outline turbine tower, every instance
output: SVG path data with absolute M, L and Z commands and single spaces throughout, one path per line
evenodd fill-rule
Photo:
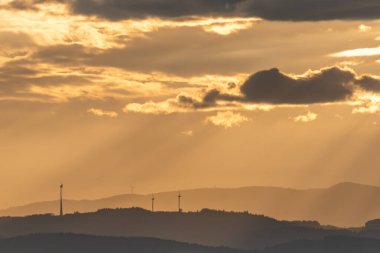
M 179 191 L 178 198 L 178 212 L 181 213 L 182 212 L 181 205 L 181 199 L 182 197 L 180 192 Z
M 155 198 L 153 194 L 152 195 L 152 200 L 151 198 L 152 204 L 152 212 L 154 212 L 154 204 Z
M 63 184 L 61 184 L 60 187 L 60 216 L 63 216 Z

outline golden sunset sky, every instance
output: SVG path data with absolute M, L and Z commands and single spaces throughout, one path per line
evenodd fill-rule
M 325 187 L 343 181 L 380 185 L 380 117 L 380 2 L 375 0 L 348 1 L 252 0 L 0 0 L 0 208 L 41 200 L 56 199 L 60 182 L 65 183 L 65 198 L 95 198 L 129 192 L 132 184 L 136 192 L 145 193 L 203 187 L 234 187 L 258 185 L 304 188 Z

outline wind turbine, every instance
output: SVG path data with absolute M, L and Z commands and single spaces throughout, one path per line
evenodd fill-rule
M 181 199 L 182 197 L 180 192 L 179 191 L 178 198 L 178 212 L 181 213 L 182 212 L 181 205 Z
M 61 184 L 60 187 L 60 216 L 63 216 L 63 184 Z
M 153 194 L 152 195 L 152 199 L 151 197 L 152 205 L 152 212 L 154 212 L 154 204 L 155 198 Z

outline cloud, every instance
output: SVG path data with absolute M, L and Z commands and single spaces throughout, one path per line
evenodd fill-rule
M 345 20 L 376 19 L 380 18 L 380 3 L 376 0 L 345 0 L 344 3 L 340 0 L 316 0 L 312 1 L 298 0 L 192 0 L 181 1 L 173 0 L 55 0 L 55 2 L 68 4 L 72 12 L 81 15 L 96 16 L 112 20 L 135 19 L 141 19 L 149 17 L 158 17 L 172 19 L 176 19 L 189 16 L 216 17 L 258 17 L 269 20 L 302 21 L 337 20 L 341 19 Z M 51 2 L 54 0 L 14 0 L 8 5 L 10 8 L 35 10 L 38 3 L 43 4 L 47 2 Z
M 258 16 L 264 19 L 273 20 L 304 21 L 333 20 L 344 19 L 342 20 L 375 19 L 379 18 L 380 3 L 376 0 L 365 0 L 361 1 L 351 0 L 345 0 L 344 3 L 340 0 L 331 0 L 327 1 L 323 0 L 315 0 L 311 1 L 299 0 L 253 0 L 249 1 L 246 1 L 246 8 L 248 13 Z
M 103 30 L 113 34 L 112 38 L 120 42 L 119 46 L 111 48 L 96 48 L 84 46 L 90 43 L 74 43 L 70 45 L 57 43 L 53 45 L 39 48 L 35 56 L 39 60 L 64 65 L 83 65 L 101 67 L 113 67 L 129 71 L 137 71 L 146 73 L 159 72 L 180 76 L 192 77 L 203 75 L 232 75 L 252 73 L 253 70 L 265 69 L 272 66 L 274 61 L 279 69 L 295 72 L 303 71 L 306 66 L 313 69 L 323 66 L 336 64 L 337 59 L 324 56 L 342 49 L 342 42 L 352 38 L 353 26 L 358 27 L 359 22 L 350 22 L 346 25 L 340 24 L 337 29 L 346 31 L 341 33 L 324 34 L 329 24 L 322 22 L 315 25 L 319 35 L 309 30 L 310 23 L 303 23 L 295 25 L 290 23 L 262 22 L 253 29 L 227 36 L 221 36 L 214 33 L 206 33 L 202 27 L 165 27 L 131 35 L 127 30 L 115 33 L 107 27 Z M 360 47 L 371 36 L 363 34 L 362 38 L 355 40 L 354 47 Z M 147 21 L 141 21 L 141 25 L 151 28 L 152 24 Z M 288 47 L 278 47 L 276 41 L 281 41 Z M 120 22 L 107 22 L 118 26 Z M 164 21 L 156 20 L 155 24 L 159 24 Z M 320 47 L 324 43 L 329 46 Z M 367 24 L 375 26 L 372 22 Z M 85 37 L 92 41 L 91 37 Z M 300 42 L 298 36 L 302 37 Z M 320 42 L 314 43 L 316 39 Z M 374 61 L 372 65 L 377 65 Z M 131 26 L 135 26 L 135 22 Z
M 168 99 L 164 101 L 160 102 L 154 102 L 152 101 L 144 103 L 130 103 L 125 106 L 124 112 L 129 112 L 149 114 L 169 114 L 181 112 L 190 112 L 200 110 L 218 110 L 219 105 L 217 104 L 218 100 L 235 102 L 240 99 L 239 97 L 231 94 L 225 94 L 220 91 L 216 89 L 211 89 L 203 94 L 202 98 L 183 93 L 179 94 L 176 98 L 172 99 Z
M 176 98 L 172 99 L 168 99 L 164 101 L 160 102 L 155 102 L 151 101 L 143 103 L 130 103 L 125 106 L 123 111 L 127 113 L 130 112 L 134 113 L 151 114 L 159 115 L 160 114 L 169 114 L 181 112 L 187 112 L 195 109 L 195 105 L 199 103 L 193 98 L 183 94 L 179 94 Z
M 212 89 L 204 94 L 204 98 L 199 98 L 195 96 L 185 94 L 181 94 L 174 98 L 170 98 L 166 100 L 158 102 L 151 101 L 143 103 L 129 103 L 124 107 L 123 111 L 127 113 L 137 113 L 158 115 L 162 114 L 166 115 L 176 113 L 184 113 L 200 111 L 206 112 L 215 111 L 235 110 L 258 111 L 270 111 L 275 107 L 271 105 L 248 104 L 241 100 L 241 97 L 230 94 L 224 94 L 219 91 L 213 94 L 219 94 L 211 102 L 207 102 L 208 96 L 216 90 Z M 220 99 L 227 99 L 227 101 L 221 100 Z
M 380 96 L 377 94 L 367 94 L 363 93 L 365 94 L 360 94 L 358 95 L 356 100 L 357 100 L 355 104 L 357 105 L 352 111 L 353 114 L 377 114 L 380 110 Z
M 366 26 L 368 25 L 360 24 L 358 28 L 360 32 L 367 32 L 373 29 L 372 28 L 371 26 Z
M 107 111 L 100 109 L 92 108 L 87 111 L 87 112 L 92 114 L 96 116 L 103 117 L 116 118 L 118 115 L 118 113 L 113 111 Z
M 355 73 L 349 70 L 344 70 L 337 67 L 333 67 L 320 70 L 321 71 L 307 73 L 303 76 L 293 76 L 282 73 L 277 69 L 274 69 L 258 72 L 248 78 L 241 87 L 241 91 L 247 101 L 260 103 L 283 104 L 304 104 L 323 103 L 341 101 L 345 100 L 352 95 L 352 85 L 355 80 Z
M 181 112 L 181 110 L 174 108 L 171 106 L 169 101 L 165 101 L 157 103 L 155 102 L 149 101 L 151 102 L 141 103 L 130 103 L 125 106 L 123 110 L 123 111 L 127 113 L 132 112 L 132 113 L 153 114 L 158 115 L 161 114 L 170 114 L 176 112 Z
M 183 93 L 174 98 L 170 98 L 161 102 L 131 103 L 127 104 L 124 109 L 125 112 L 131 112 L 149 114 L 167 114 L 184 112 L 205 111 L 248 110 L 260 110 L 265 111 L 273 109 L 276 106 L 303 106 L 311 104 L 322 104 L 326 103 L 351 102 L 357 100 L 356 93 L 376 93 L 380 92 L 380 78 L 375 76 L 367 75 L 360 76 L 350 69 L 337 67 L 329 67 L 314 71 L 310 70 L 301 75 L 287 74 L 281 72 L 277 69 L 272 69 L 258 72 L 252 75 L 240 85 L 240 93 L 236 93 L 233 86 L 232 93 L 228 87 L 222 91 L 217 88 L 210 89 L 200 94 L 192 95 Z M 312 114 L 307 115 L 312 118 Z M 302 116 L 300 120 L 305 119 Z
M 186 82 L 181 78 L 177 78 L 161 75 L 154 76 L 148 75 L 139 76 L 139 74 L 115 72 L 105 69 L 89 68 L 83 71 L 74 66 L 72 68 L 44 65 L 44 72 L 34 70 L 33 64 L 38 66 L 39 62 L 27 61 L 12 61 L 0 67 L 0 75 L 1 93 L 9 95 L 16 95 L 25 94 L 48 98 L 47 101 L 66 102 L 74 98 L 100 99 L 109 97 L 120 98 L 147 96 L 170 96 L 181 93 L 174 98 L 170 98 L 160 102 L 131 102 L 125 106 L 124 111 L 151 114 L 167 114 L 181 112 L 234 110 L 254 108 L 259 110 L 269 105 L 306 105 L 310 104 L 344 102 L 353 99 L 353 95 L 358 91 L 375 93 L 380 92 L 380 77 L 368 75 L 359 75 L 349 68 L 332 67 L 324 68 L 298 75 L 284 73 L 277 69 L 272 69 L 256 72 L 240 84 L 229 85 L 228 79 L 219 79 L 223 84 L 212 84 L 213 79 L 205 78 L 187 80 L 187 87 L 175 89 L 170 87 L 164 87 L 164 83 L 173 82 Z M 55 55 L 48 52 L 42 52 L 48 57 L 55 59 Z M 66 59 L 57 56 L 57 61 Z M 204 86 L 197 86 L 200 82 L 204 82 Z M 188 93 L 180 92 L 187 89 Z
M 366 107 L 363 106 L 363 107 L 354 108 L 352 112 L 354 114 L 374 114 L 378 112 L 379 112 L 379 105 L 370 105 Z
M 363 89 L 370 92 L 380 92 L 380 78 L 376 76 L 365 75 L 356 80 L 357 85 Z
M 91 100 L 105 100 L 110 98 L 120 100 L 124 100 L 130 98 L 156 96 L 165 96 L 177 94 L 179 90 L 186 90 L 190 85 L 188 79 L 174 77 L 158 73 L 155 74 L 149 73 L 130 72 L 118 69 L 103 67 L 94 67 L 83 65 L 80 60 L 86 55 L 75 54 L 77 48 L 82 48 L 81 46 L 63 47 L 58 46 L 54 47 L 43 48 L 32 55 L 17 57 L 0 65 L 0 99 L 6 99 L 6 98 L 22 100 L 22 99 L 43 102 L 66 103 L 74 99 Z M 192 81 L 198 84 L 208 81 L 197 78 Z M 70 58 L 76 58 L 77 63 L 71 62 Z M 63 51 L 62 47 L 68 49 Z
M 6 47 L 9 51 L 9 48 L 24 48 L 29 47 L 35 45 L 35 43 L 31 37 L 28 34 L 24 33 L 8 31 L 0 31 L 0 43 L 2 47 Z
M 246 117 L 239 113 L 235 113 L 231 111 L 227 111 L 223 112 L 219 112 L 214 116 L 210 116 L 205 119 L 205 123 L 208 124 L 212 124 L 216 126 L 227 128 L 232 128 L 230 127 L 238 126 L 245 122 L 250 121 L 250 119 Z
M 351 99 L 354 93 L 358 90 L 364 90 L 370 92 L 380 92 L 380 81 L 379 77 L 368 75 L 359 76 L 352 70 L 347 68 L 333 67 L 329 67 L 316 71 L 309 71 L 302 75 L 293 75 L 281 73 L 278 69 L 274 69 L 258 72 L 248 78 L 241 87 L 241 93 L 245 96 L 241 99 L 248 102 L 278 104 L 303 104 L 330 103 L 344 101 Z
M 187 130 L 189 131 L 182 131 L 181 134 L 187 136 L 191 137 L 192 135 L 193 137 L 193 133 L 194 134 L 192 130 Z
M 314 121 L 318 118 L 318 115 L 309 111 L 309 112 L 305 113 L 307 114 L 296 116 L 294 119 L 295 122 L 306 123 Z
M 27 60 L 16 60 L 12 61 L 9 61 L 0 66 L 0 98 L 17 96 L 19 98 L 23 97 L 29 99 L 33 98 L 41 102 L 44 101 L 61 100 L 62 99 L 55 96 L 61 93 L 65 90 L 69 92 L 70 87 L 78 90 L 83 88 L 87 85 L 92 85 L 96 77 L 94 76 L 87 76 L 79 73 L 64 71 L 56 71 L 59 69 L 45 65 L 41 68 L 37 63 L 30 62 Z M 77 96 L 85 95 L 85 92 L 80 92 Z M 50 93 L 43 90 L 48 90 L 53 91 Z M 53 92 L 54 88 L 56 92 Z
M 380 45 L 379 47 L 367 48 L 363 48 L 348 50 L 335 53 L 330 56 L 337 57 L 365 57 L 376 56 L 380 55 Z

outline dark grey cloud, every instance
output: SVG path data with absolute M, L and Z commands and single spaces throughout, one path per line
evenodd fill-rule
M 216 89 L 211 89 L 213 90 L 208 91 L 204 97 L 203 100 L 203 104 L 214 104 L 218 101 L 216 100 L 233 101 L 240 100 L 240 97 L 234 95 L 226 94 L 225 94 L 220 91 Z
M 239 96 L 237 96 L 223 93 L 217 89 L 211 89 L 206 92 L 201 101 L 198 100 L 192 97 L 185 95 L 179 95 L 177 98 L 178 105 L 179 105 L 186 108 L 199 109 L 203 109 L 207 108 L 216 107 L 217 105 L 217 101 L 220 100 L 233 102 L 234 101 L 240 101 L 243 99 Z
M 211 89 L 203 92 L 205 92 L 204 96 L 200 99 L 186 94 L 182 94 L 178 95 L 175 99 L 171 98 L 165 101 L 168 102 L 172 105 L 179 108 L 195 110 L 199 110 L 218 107 L 219 106 L 217 102 L 222 100 L 227 101 L 235 102 L 243 99 L 239 96 L 232 95 L 223 93 L 217 89 Z
M 304 104 L 331 103 L 345 101 L 351 98 L 355 91 L 360 89 L 371 92 L 380 92 L 380 80 L 374 77 L 367 75 L 361 76 L 357 76 L 353 71 L 336 67 L 330 67 L 303 77 L 294 77 L 281 73 L 277 68 L 258 72 L 250 76 L 240 87 L 241 96 L 236 96 L 225 94 L 217 90 L 210 90 L 204 97 L 202 105 L 216 105 L 216 101 L 233 101 L 249 103 L 287 104 Z
M 360 86 L 361 87 L 365 90 L 373 92 L 380 92 L 380 80 L 370 76 L 363 76 L 357 81 Z
M 353 83 L 355 80 L 355 76 L 354 72 L 342 70 L 338 68 L 330 68 L 323 71 L 310 77 L 301 78 L 297 79 L 286 75 L 282 73 L 277 69 L 273 69 L 259 72 L 249 77 L 241 87 L 241 91 L 245 98 L 249 101 L 264 103 L 272 103 L 276 104 L 280 103 L 295 104 L 321 103 L 339 101 L 344 100 L 352 95 Z
M 376 0 L 246 0 L 244 8 L 244 12 L 250 15 L 258 16 L 264 19 L 271 20 L 298 21 L 309 21 L 332 20 L 336 20 L 343 19 L 341 20 L 378 19 L 380 16 L 380 1 Z
M 172 18 L 181 18 L 187 16 L 220 16 L 259 17 L 269 20 L 306 21 L 349 19 L 376 19 L 380 18 L 380 2 L 377 0 L 272 0 L 188 0 L 184 1 L 172 0 L 55 0 L 57 2 L 66 2 L 71 8 L 74 13 L 80 14 L 97 16 L 113 20 L 153 17 Z M 14 0 L 9 6 L 22 9 L 29 8 L 35 8 L 32 2 L 24 0 Z M 54 0 L 35 0 L 34 3 L 40 3 Z
M 184 1 L 172 0 L 109 0 L 105 1 L 89 0 L 74 0 L 70 1 L 72 10 L 76 13 L 101 16 L 110 19 L 122 19 L 139 18 L 154 17 L 175 18 L 179 18 L 187 16 L 231 16 L 237 11 L 237 7 L 247 0 L 188 0 Z

